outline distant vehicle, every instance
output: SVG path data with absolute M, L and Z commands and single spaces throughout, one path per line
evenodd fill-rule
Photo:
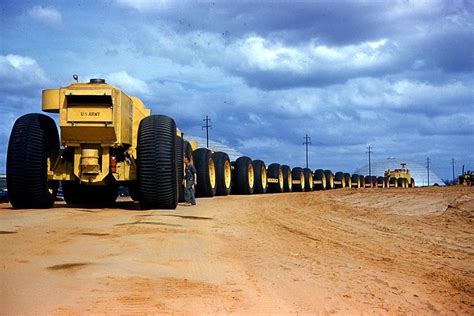
M 472 186 L 474 183 L 474 171 L 468 171 L 464 172 L 463 170 L 463 174 L 460 176 L 459 177 L 459 184 L 467 186 Z
M 410 171 L 406 168 L 406 164 L 405 163 L 401 163 L 401 168 L 396 169 L 392 170 L 389 169 L 385 171 L 384 176 L 388 178 L 390 187 L 400 187 L 405 188 L 409 187 L 411 188 L 415 187 L 415 181 L 412 177 Z

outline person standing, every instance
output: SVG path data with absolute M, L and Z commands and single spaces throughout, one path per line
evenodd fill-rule
M 183 180 L 185 188 L 184 189 L 185 206 L 187 206 L 196 205 L 195 196 L 195 185 L 197 185 L 197 180 L 196 169 L 188 157 L 184 156 L 185 167 L 186 165 L 185 172 L 185 176 Z

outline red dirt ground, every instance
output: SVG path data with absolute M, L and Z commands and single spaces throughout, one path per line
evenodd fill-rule
M 77 208 L 58 203 L 53 210 L 13 210 L 9 204 L 0 204 L 0 248 L 1 252 L 0 291 L 0 314 L 164 313 L 308 313 L 331 314 L 474 314 L 474 229 L 474 188 L 460 187 L 438 188 L 347 190 L 269 195 L 235 196 L 199 199 L 196 207 L 179 207 L 175 211 L 158 210 L 140 211 L 135 203 L 123 199 L 112 208 Z

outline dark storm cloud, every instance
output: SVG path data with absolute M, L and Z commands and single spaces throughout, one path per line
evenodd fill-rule
M 136 14 L 145 15 L 152 25 L 157 21 L 166 21 L 166 27 L 157 25 L 161 31 L 145 31 L 143 36 L 131 39 L 137 51 L 149 56 L 159 54 L 182 64 L 192 63 L 197 60 L 211 67 L 218 65 L 233 75 L 241 77 L 251 86 L 261 89 L 274 90 L 298 87 L 322 87 L 345 82 L 349 79 L 366 76 L 377 77 L 399 75 L 415 80 L 436 69 L 439 73 L 439 79 L 450 79 L 449 74 L 470 73 L 474 68 L 474 23 L 473 7 L 467 2 L 376 2 L 361 3 L 352 1 L 322 2 L 262 2 L 258 3 L 240 2 L 230 5 L 226 2 L 158 3 L 150 2 L 118 1 L 123 5 L 128 5 L 139 10 Z M 274 54 L 269 61 L 268 52 Z
M 382 6 L 378 5 L 357 4 L 353 1 L 291 2 L 284 2 L 239 2 L 229 10 L 228 3 L 224 2 L 213 4 L 199 4 L 194 8 L 202 14 L 185 15 L 181 16 L 175 11 L 167 11 L 167 18 L 176 18 L 175 14 L 177 13 L 180 21 L 188 21 L 198 27 L 211 32 L 220 31 L 225 35 L 236 38 L 249 33 L 255 33 L 264 37 L 277 37 L 290 43 L 306 41 L 312 38 L 319 38 L 328 43 L 336 43 L 340 44 L 361 41 L 374 37 L 372 33 L 378 29 L 374 27 L 377 19 L 376 11 Z M 195 17 L 208 17 L 203 20 Z M 346 30 L 351 30 L 351 36 Z M 177 28 L 182 24 L 176 24 Z
M 273 70 L 261 71 L 250 69 L 241 71 L 229 69 L 232 74 L 243 77 L 249 85 L 260 89 L 271 90 L 288 89 L 302 87 L 325 87 L 340 83 L 344 83 L 350 79 L 362 76 L 376 76 L 383 75 L 388 73 L 388 69 L 374 69 L 365 71 L 346 69 L 347 70 L 341 69 L 321 70 L 321 72 L 295 73 L 288 72 L 288 70 Z
M 432 65 L 437 66 L 447 72 L 470 72 L 474 71 L 474 28 L 473 30 L 474 24 L 462 26 L 468 28 L 457 30 L 461 32 L 452 32 L 436 35 L 425 48 L 427 49 L 419 51 L 427 51 L 428 59 L 432 61 Z M 474 19 L 474 15 L 470 17 Z
M 264 37 L 277 37 L 289 42 L 304 42 L 317 37 L 327 44 L 345 45 L 351 44 L 388 36 L 412 29 L 415 24 L 429 24 L 444 16 L 458 15 L 464 12 L 473 13 L 472 5 L 467 1 L 392 1 L 388 2 L 378 1 L 217 1 L 195 1 L 165 2 L 116 0 L 120 5 L 134 8 L 141 13 L 154 18 L 159 18 L 174 26 L 177 31 L 184 32 L 195 29 L 217 33 L 230 37 L 239 38 L 251 33 L 255 33 Z

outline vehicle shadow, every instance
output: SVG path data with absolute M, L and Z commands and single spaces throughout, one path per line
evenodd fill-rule
M 138 202 L 132 201 L 115 201 L 117 202 L 109 203 L 87 204 L 80 204 L 68 205 L 64 203 L 63 205 L 55 205 L 54 208 L 61 207 L 71 209 L 78 209 L 78 211 L 88 212 L 92 212 L 108 210 L 112 209 L 117 210 L 138 211 L 142 211 Z
M 89 213 L 105 211 L 110 210 L 115 210 L 136 211 L 140 212 L 145 211 L 174 211 L 169 209 L 154 209 L 142 210 L 138 202 L 130 200 L 119 200 L 112 203 L 81 204 L 77 204 L 69 205 L 62 201 L 57 201 L 51 208 L 35 209 L 18 209 L 14 208 L 10 203 L 2 203 L 1 205 L 3 210 L 20 211 L 34 210 L 38 212 L 45 211 L 45 212 L 57 209 L 65 209 L 82 212 L 89 212 Z

